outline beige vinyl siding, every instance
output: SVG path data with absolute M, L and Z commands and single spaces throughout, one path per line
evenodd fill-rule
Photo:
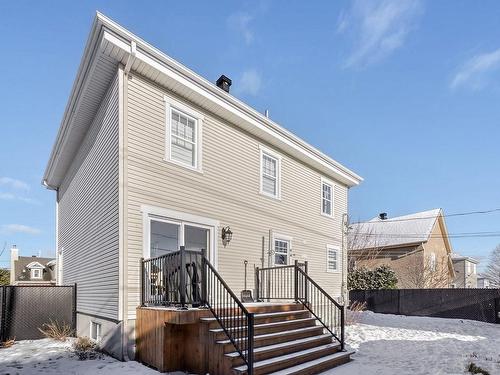
M 341 226 L 342 214 L 347 212 L 347 187 L 339 183 L 334 183 L 334 219 L 321 215 L 321 174 L 302 163 L 249 134 L 201 109 L 184 102 L 205 117 L 202 126 L 202 173 L 165 161 L 165 110 L 164 95 L 169 93 L 134 74 L 128 81 L 127 106 L 127 172 L 127 233 L 128 259 L 129 317 L 133 318 L 139 302 L 139 260 L 143 255 L 143 221 L 141 206 L 145 204 L 193 214 L 220 221 L 220 225 L 217 229 L 218 270 L 238 296 L 244 285 L 244 259 L 249 261 L 248 287 L 253 288 L 253 265 L 259 266 L 262 249 L 262 236 L 266 237 L 266 251 L 269 229 L 275 233 L 292 237 L 292 260 L 308 260 L 310 273 L 321 285 L 335 297 L 340 296 L 341 278 L 342 272 L 326 273 L 326 245 L 341 245 Z M 281 201 L 260 194 L 260 144 L 281 155 Z M 230 225 L 234 239 L 225 249 L 220 241 L 221 227 Z M 344 270 L 347 260 L 344 254 L 343 259 Z
M 59 226 L 58 230 L 59 242 L 59 249 L 63 249 L 63 284 L 77 283 L 77 310 L 82 313 L 91 314 L 114 319 L 118 319 L 119 262 L 118 203 L 118 78 L 115 76 L 92 124 L 82 143 L 58 192 Z

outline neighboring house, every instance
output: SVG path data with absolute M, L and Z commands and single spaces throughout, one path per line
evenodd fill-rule
M 163 255 L 182 246 L 192 250 L 207 249 L 210 261 L 238 296 L 245 285 L 245 261 L 250 271 L 255 266 L 291 265 L 295 260 L 308 261 L 309 273 L 334 298 L 345 296 L 347 259 L 342 242 L 343 221 L 348 209 L 348 190 L 362 181 L 360 177 L 229 93 L 230 80 L 222 76 L 215 85 L 182 65 L 99 13 L 94 22 L 43 180 L 44 186 L 57 192 L 57 248 L 60 283 L 78 283 L 78 334 L 100 338 L 105 349 L 119 358 L 133 357 L 136 309 L 140 304 L 140 259 Z M 254 280 L 250 272 L 247 288 L 252 289 Z
M 389 266 L 398 274 L 398 288 L 439 288 L 450 287 L 454 278 L 454 269 L 451 259 L 452 249 L 448 236 L 442 209 L 436 209 L 388 219 L 387 214 L 383 213 L 367 222 L 351 224 L 348 235 L 349 263 L 351 268 L 363 267 L 372 268 L 384 264 Z
M 478 274 L 477 279 L 477 288 L 483 288 L 488 289 L 492 287 L 491 284 L 492 284 L 491 281 L 486 275 Z
M 10 284 L 13 285 L 56 285 L 56 259 L 45 258 L 34 256 L 29 257 L 19 256 L 18 249 L 15 245 L 11 248 L 11 261 Z
M 477 271 L 477 265 L 479 261 L 473 258 L 453 253 L 451 256 L 455 272 L 455 277 L 451 286 L 455 288 L 476 288 L 478 280 Z

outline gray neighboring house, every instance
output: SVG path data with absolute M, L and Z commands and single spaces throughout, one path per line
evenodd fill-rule
M 19 256 L 18 248 L 14 245 L 11 250 L 11 261 L 10 284 L 13 285 L 20 285 L 24 286 L 29 285 L 56 285 L 56 259 L 33 256 Z
M 479 264 L 479 261 L 473 258 L 467 256 L 463 256 L 455 253 L 452 256 L 452 260 L 455 272 L 455 277 L 451 287 L 458 288 L 474 288 L 478 287 L 477 265 Z

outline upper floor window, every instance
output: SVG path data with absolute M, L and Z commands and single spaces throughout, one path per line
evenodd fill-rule
M 339 247 L 331 245 L 327 245 L 327 272 L 335 272 L 339 271 Z
M 435 252 L 430 254 L 430 259 L 429 264 L 430 270 L 431 272 L 435 272 L 437 269 L 437 261 Z
M 274 198 L 280 199 L 281 171 L 281 158 L 276 154 L 268 150 L 261 148 L 261 193 L 270 196 Z
M 471 262 L 467 262 L 468 274 L 475 274 L 476 272 L 476 264 L 475 264 Z
M 201 170 L 201 128 L 202 116 L 181 103 L 167 97 L 165 97 L 167 116 L 167 129 L 166 156 L 168 160 L 192 169 Z
M 333 184 L 325 180 L 322 180 L 321 187 L 321 204 L 322 206 L 321 210 L 322 214 L 328 216 L 333 217 Z

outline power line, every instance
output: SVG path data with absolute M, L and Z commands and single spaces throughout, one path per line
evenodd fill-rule
M 456 213 L 441 215 L 436 215 L 424 217 L 418 217 L 398 219 L 389 219 L 374 221 L 363 221 L 351 223 L 351 224 L 378 223 L 388 223 L 408 221 L 418 220 L 431 219 L 437 218 L 438 216 L 445 217 L 451 217 L 462 216 L 482 214 L 487 214 L 496 212 L 500 212 L 500 208 L 496 208 L 494 209 L 477 211 L 473 211 Z

